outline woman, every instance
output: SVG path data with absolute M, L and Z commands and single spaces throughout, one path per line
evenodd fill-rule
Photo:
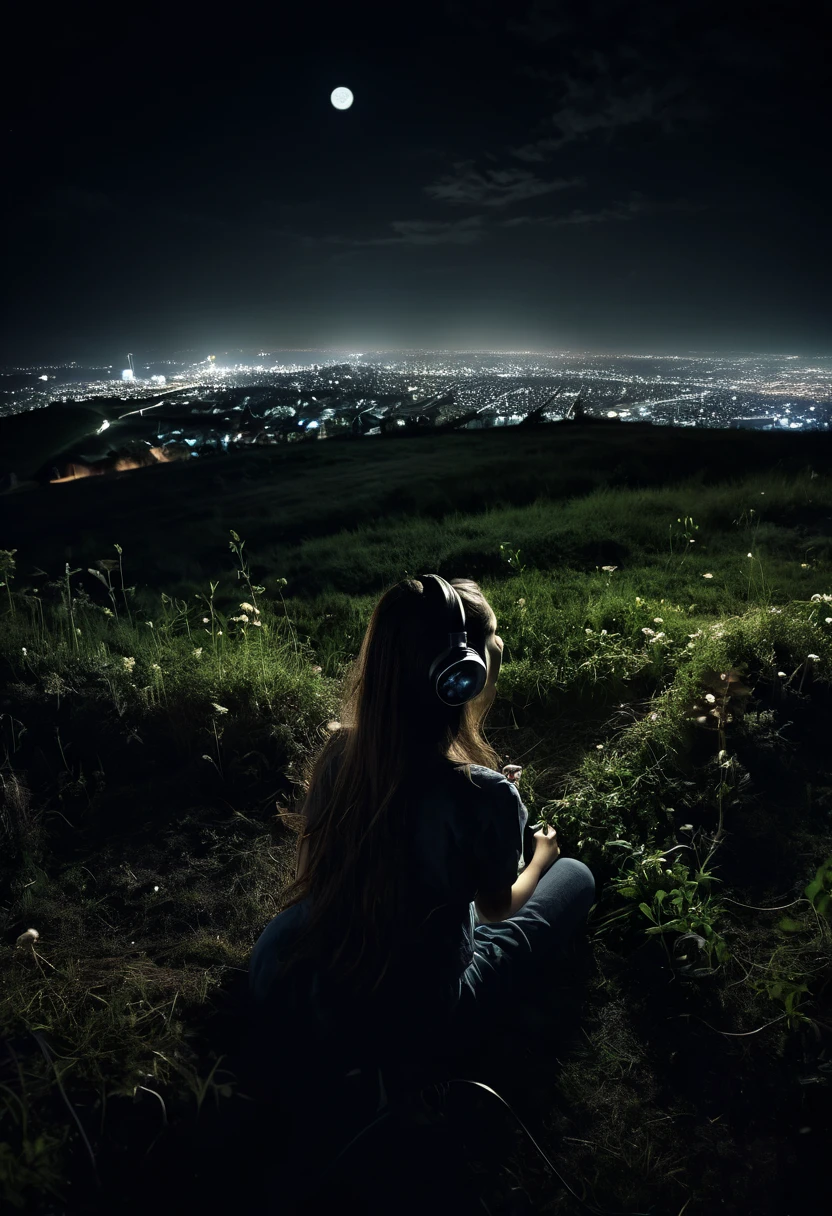
M 294 1049 L 275 1027 L 303 1034 L 305 1055 L 293 1057 L 304 1068 L 324 1059 L 344 1065 L 368 1055 L 385 1065 L 405 1059 L 413 1064 L 479 1039 L 525 976 L 556 958 L 594 902 L 594 880 L 588 868 L 576 860 L 560 858 L 554 829 L 536 832 L 533 859 L 523 868 L 523 837 L 528 815 L 515 785 L 498 771 L 499 757 L 480 732 L 495 697 L 503 647 L 494 613 L 475 581 L 428 576 L 403 580 L 381 595 L 347 681 L 340 724 L 312 764 L 302 811 L 307 829 L 299 841 L 296 878 L 283 893 L 284 910 L 268 924 L 256 944 L 250 964 L 250 987 L 262 1031 L 286 1062 Z M 464 670 L 480 677 L 465 691 L 443 698 L 436 680 L 436 663 L 461 627 L 471 653 Z

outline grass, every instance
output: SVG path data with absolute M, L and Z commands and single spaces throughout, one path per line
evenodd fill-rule
M 23 547 L 1 552 L 4 612 L 0 641 L 0 893 L 4 926 L 0 999 L 0 1199 L 17 1210 L 53 1212 L 71 1195 L 86 1210 L 105 1210 L 129 1174 L 136 1207 L 156 1201 L 162 1164 L 189 1187 L 188 1162 L 209 1160 L 213 1138 L 247 1104 L 217 1020 L 228 994 L 244 983 L 250 948 L 272 915 L 294 859 L 294 838 L 276 813 L 298 797 L 298 765 L 337 714 L 339 687 L 380 590 L 410 571 L 475 576 L 495 609 L 506 647 L 498 694 L 486 731 L 501 755 L 524 766 L 522 791 L 531 819 L 556 823 L 563 850 L 591 865 L 601 893 L 590 923 L 585 998 L 572 1035 L 544 1067 L 530 1044 L 540 1141 L 587 1200 L 618 1211 L 776 1213 L 795 1207 L 824 1134 L 830 1067 L 832 768 L 828 747 L 832 717 L 832 477 L 803 471 L 763 471 L 706 484 L 701 477 L 653 487 L 601 485 L 590 493 L 447 513 L 438 521 L 410 513 L 257 551 L 228 526 L 224 562 L 206 586 L 180 577 L 168 590 L 138 585 L 153 569 L 134 566 L 127 543 L 90 551 L 49 576 Z M 513 1145 L 510 1170 L 548 1212 L 574 1210 L 527 1141 Z M 509 499 L 515 470 L 508 467 L 493 497 Z M 550 995 L 553 1020 L 564 1003 L 557 982 Z

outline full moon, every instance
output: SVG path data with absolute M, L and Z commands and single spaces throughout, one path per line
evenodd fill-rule
M 354 99 L 353 94 L 349 88 L 341 86 L 334 89 L 331 95 L 331 103 L 336 109 L 345 110 L 349 108 L 352 104 Z

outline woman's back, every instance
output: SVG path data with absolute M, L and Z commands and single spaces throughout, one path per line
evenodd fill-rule
M 399 1052 L 403 1038 L 413 1047 L 423 1040 L 432 1042 L 449 1018 L 459 998 L 462 975 L 474 956 L 475 896 L 478 890 L 494 891 L 514 884 L 522 861 L 523 833 L 528 815 L 515 787 L 496 771 L 472 764 L 471 780 L 452 761 L 439 758 L 408 780 L 398 811 L 405 842 L 405 903 L 409 912 L 407 923 L 397 928 L 391 963 L 376 995 L 359 996 L 328 978 L 326 956 L 292 968 L 293 976 L 281 977 L 281 955 L 309 911 L 301 903 L 274 919 L 259 938 L 250 965 L 251 988 L 256 1002 L 282 1020 L 298 1017 L 304 1008 L 318 1032 L 349 1043 L 367 1042 L 381 1055 Z M 361 927 L 342 924 L 328 926 L 333 944 L 341 934 Z

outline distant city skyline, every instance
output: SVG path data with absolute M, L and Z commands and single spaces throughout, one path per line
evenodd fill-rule
M 710 1 L 628 6 L 617 0 L 444 2 L 426 3 L 401 27 L 350 10 L 328 14 L 325 24 L 300 12 L 259 17 L 256 39 L 247 22 L 224 16 L 221 31 L 177 13 L 143 18 L 139 34 L 129 13 L 86 26 L 69 13 L 44 24 L 29 16 L 38 69 L 21 56 L 6 73 L 5 167 L 5 323 L 0 334 L 0 364 L 119 361 L 117 353 L 193 349 L 429 350 L 681 356 L 695 353 L 812 356 L 832 349 L 832 304 L 827 286 L 832 244 L 822 166 L 831 94 L 825 48 L 807 14 Z M 349 88 L 354 102 L 341 111 L 329 100 L 335 88 Z
M 669 350 L 603 349 L 580 348 L 549 350 L 524 348 L 474 347 L 449 348 L 421 346 L 402 346 L 376 347 L 366 344 L 354 347 L 340 346 L 272 346 L 268 349 L 256 353 L 266 358 L 287 354 L 331 356 L 341 358 L 365 358 L 370 355 L 488 355 L 497 357 L 518 355 L 541 358 L 573 358 L 580 357 L 609 359 L 620 358 L 685 360 L 693 357 L 727 359 L 809 359 L 832 360 L 832 338 L 826 348 L 805 352 L 795 352 L 790 350 L 678 348 Z M 200 346 L 172 350 L 152 349 L 133 353 L 137 367 L 157 365 L 167 361 L 174 363 L 204 362 L 208 357 L 200 352 L 209 350 L 227 357 L 238 355 L 254 357 L 256 344 L 225 347 L 204 343 Z M 109 351 L 96 356 L 68 358 L 49 362 L 45 359 L 34 359 L 24 363 L 0 364 L 0 374 L 42 370 L 50 368 L 109 368 L 119 374 L 127 360 L 127 354 L 120 356 Z

